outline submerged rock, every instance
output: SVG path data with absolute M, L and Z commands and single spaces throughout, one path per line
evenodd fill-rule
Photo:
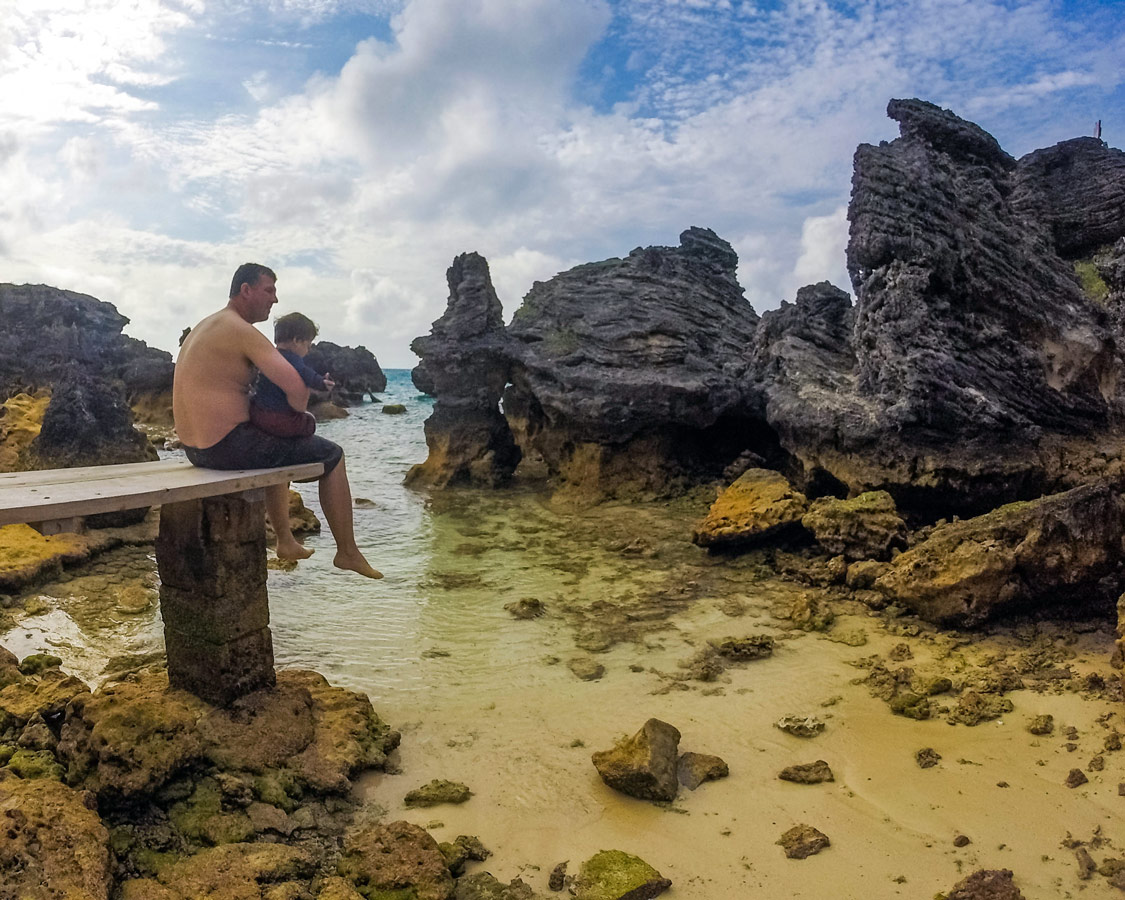
M 1033 501 L 1009 504 L 980 517 L 940 525 L 925 540 L 896 558 L 874 584 L 878 590 L 930 622 L 969 627 L 1008 607 L 1084 602 L 1104 591 L 1101 580 L 1116 572 L 1121 560 L 1122 541 L 1125 536 L 1125 502 L 1114 489 L 1105 483 L 1089 485 Z
M 671 881 L 662 877 L 658 871 L 638 857 L 616 850 L 599 852 L 583 863 L 572 887 L 572 892 L 576 900 L 651 900 L 671 887 Z
M 695 528 L 692 535 L 693 542 L 701 546 L 715 549 L 750 545 L 797 530 L 808 508 L 805 496 L 793 489 L 785 477 L 775 471 L 764 469 L 749 469 L 719 495 L 706 516 Z
M 592 760 L 602 779 L 611 788 L 640 799 L 659 801 L 675 800 L 679 784 L 677 771 L 679 732 L 674 726 L 653 717 L 633 737 L 620 739 L 611 750 L 594 752 Z

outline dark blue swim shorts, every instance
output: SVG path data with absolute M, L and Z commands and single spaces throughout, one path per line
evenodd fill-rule
M 340 446 L 318 435 L 294 438 L 274 436 L 261 430 L 247 421 L 237 426 L 215 445 L 202 449 L 185 446 L 186 455 L 192 464 L 199 467 L 226 470 L 268 468 L 315 462 L 323 462 L 325 475 L 331 472 L 344 456 Z

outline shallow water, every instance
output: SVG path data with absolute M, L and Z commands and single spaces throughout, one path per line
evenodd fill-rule
M 1026 896 L 1121 896 L 1100 877 L 1079 883 L 1066 836 L 1109 841 L 1094 857 L 1125 856 L 1125 752 L 1106 754 L 1104 771 L 1087 768 L 1110 728 L 1125 729 L 1123 710 L 1077 693 L 1014 691 L 1014 713 L 973 728 L 896 717 L 859 682 L 858 659 L 910 643 L 915 666 L 981 673 L 1025 645 L 1008 632 L 973 639 L 917 637 L 859 607 L 840 616 L 833 633 L 862 632 L 867 644 L 857 647 L 788 629 L 776 610 L 811 589 L 772 577 L 759 558 L 712 558 L 688 542 L 689 525 L 706 509 L 706 496 L 664 504 L 567 509 L 532 491 L 423 493 L 402 487 L 405 471 L 426 456 L 422 425 L 431 408 L 402 372 L 392 372 L 383 401 L 405 404 L 406 414 L 391 417 L 370 403 L 319 429 L 345 447 L 354 495 L 377 505 L 355 510 L 358 543 L 385 578 L 375 583 L 332 568 L 333 543 L 327 531 L 305 540 L 317 553 L 292 572 L 269 571 L 271 621 L 278 664 L 318 670 L 334 682 L 367 693 L 383 718 L 404 733 L 397 775 L 373 774 L 363 779 L 362 794 L 373 807 L 429 828 L 439 841 L 474 833 L 494 852 L 485 866 L 504 882 L 518 874 L 543 893 L 551 866 L 613 847 L 640 855 L 674 881 L 672 896 L 696 900 L 744 897 L 871 898 L 933 896 L 978 867 L 1014 869 Z M 162 652 L 161 622 L 155 605 L 133 613 L 113 599 L 120 585 L 156 586 L 151 548 L 121 548 L 54 584 L 38 587 L 41 610 L 0 640 L 20 656 L 43 648 L 63 656 L 67 670 L 96 683 L 125 658 Z M 732 774 L 661 807 L 618 795 L 600 782 L 589 756 L 654 715 L 682 731 L 681 749 L 721 755 Z M 710 639 L 767 632 L 781 639 L 772 658 L 729 668 L 714 682 L 685 681 L 682 663 Z M 1077 672 L 1115 677 L 1107 662 L 1114 638 L 1107 622 L 1077 635 L 1066 629 L 1043 632 L 1052 643 L 1067 647 Z M 403 795 L 434 777 L 463 781 L 475 792 L 468 804 L 406 810 Z M 804 821 L 829 834 L 833 847 L 806 861 L 787 860 L 774 843 L 783 831 Z M 829 761 L 837 781 L 816 787 L 778 781 L 781 767 L 820 758 Z M 826 732 L 812 741 L 786 735 L 770 725 L 783 715 L 812 713 L 827 720 Z M 1050 712 L 1060 724 L 1056 735 L 1036 739 L 1024 730 L 1028 717 Z M 526 597 L 543 601 L 543 617 L 518 621 L 503 607 Z M 604 678 L 582 682 L 567 665 L 576 659 L 602 664 Z M 913 756 L 921 747 L 936 747 L 944 759 L 934 769 L 919 770 Z M 1090 784 L 1073 791 L 1063 781 L 1074 766 L 1089 771 Z M 315 486 L 301 485 L 303 499 L 319 514 Z M 964 849 L 951 844 L 958 832 L 973 839 Z M 1065 740 L 1063 726 L 1077 726 L 1078 741 Z

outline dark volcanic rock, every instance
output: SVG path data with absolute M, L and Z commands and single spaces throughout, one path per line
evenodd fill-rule
M 157 459 L 156 451 L 145 436 L 133 427 L 133 415 L 119 387 L 111 382 L 85 373 L 75 367 L 61 376 L 54 389 L 50 403 L 46 410 L 39 436 L 31 445 L 43 468 L 54 468 L 134 462 Z
M 522 419 L 527 442 L 543 456 L 551 470 L 571 480 L 606 489 L 629 483 L 641 489 L 662 489 L 672 475 L 690 471 L 709 456 L 718 474 L 746 445 L 732 449 L 723 435 L 729 418 L 742 416 L 739 378 L 749 364 L 746 353 L 758 319 L 734 276 L 738 260 L 731 246 L 707 229 L 691 228 L 682 233 L 680 247 L 640 247 L 625 257 L 580 266 L 533 285 L 508 329 L 513 342 L 512 386 L 505 395 L 505 409 Z
M 522 457 L 505 417 L 498 408 L 509 374 L 508 339 L 505 333 L 501 304 L 492 285 L 486 260 L 476 252 L 458 256 L 446 273 L 450 291 L 446 313 L 433 324 L 430 335 L 415 339 L 410 348 L 423 359 L 411 374 L 418 389 L 435 397 L 434 411 L 424 425 L 429 454 L 426 462 L 410 469 L 406 483 L 443 487 L 459 481 L 495 487 L 508 481 Z
M 1015 207 L 1047 227 L 1059 255 L 1069 259 L 1087 256 L 1125 234 L 1125 152 L 1108 146 L 1098 138 L 1080 137 L 1029 153 L 1018 161 L 1012 200 Z
M 122 334 L 122 329 L 130 322 L 110 304 L 87 295 L 42 285 L 0 284 L 0 319 L 5 325 L 0 331 L 0 395 L 7 397 L 21 391 L 32 392 L 37 388 L 53 386 L 65 373 L 75 366 L 85 373 L 123 382 L 130 401 L 142 394 L 156 394 L 171 391 L 173 365 L 171 355 Z
M 964 496 L 972 483 L 993 497 L 1029 491 L 1042 465 L 1030 452 L 1043 432 L 1080 433 L 1104 427 L 1119 404 L 1110 387 L 1122 370 L 1102 311 L 1084 296 L 1067 264 L 1054 252 L 1048 234 L 1012 203 L 1015 163 L 983 129 L 922 100 L 892 101 L 887 114 L 900 122 L 902 136 L 891 143 L 857 148 L 849 217 L 848 268 L 857 291 L 855 346 L 859 395 L 875 403 L 877 418 L 862 419 L 854 406 L 841 409 L 842 450 L 869 447 L 887 470 L 908 465 L 901 482 L 925 482 Z M 867 478 L 843 477 L 852 486 Z
M 330 395 L 333 402 L 344 406 L 362 403 L 368 397 L 372 397 L 386 389 L 387 379 L 374 355 L 363 346 L 353 347 L 342 346 L 326 341 L 319 341 L 311 347 L 304 361 L 320 374 L 329 374 L 336 385 Z

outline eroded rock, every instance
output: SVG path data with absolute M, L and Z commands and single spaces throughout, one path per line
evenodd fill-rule
M 799 824 L 785 832 L 776 843 L 782 846 L 786 856 L 791 859 L 805 859 L 809 856 L 816 854 L 830 845 L 830 840 L 826 835 L 817 829 L 807 824 Z
M 633 797 L 646 800 L 667 801 L 675 799 L 679 784 L 677 771 L 679 732 L 674 726 L 653 717 L 633 737 L 620 739 L 611 750 L 595 752 L 591 758 L 603 781 L 612 788 Z
M 978 870 L 956 884 L 946 896 L 947 900 L 1025 900 L 1013 881 L 1013 874 L 1011 870 Z
M 577 900 L 651 900 L 671 887 L 671 881 L 665 878 L 654 868 L 638 857 L 616 850 L 599 852 L 583 863 L 572 887 L 572 892 Z
M 831 555 L 842 555 L 849 561 L 870 559 L 883 560 L 888 558 L 893 548 L 905 549 L 907 532 L 905 523 L 898 514 L 893 498 L 885 490 L 862 493 L 851 500 L 825 498 L 815 501 L 801 520 L 802 525 L 812 533 L 819 544 Z
M 729 768 L 726 762 L 718 756 L 697 753 L 688 751 L 680 755 L 677 765 L 677 773 L 680 784 L 691 790 L 697 789 L 703 782 L 727 777 L 729 773 Z
M 800 521 L 808 509 L 806 497 L 794 489 L 780 473 L 765 469 L 749 469 L 719 495 L 706 516 L 695 528 L 692 535 L 693 542 L 701 546 L 715 549 L 750 545 L 800 529 Z
M 402 821 L 367 825 L 350 830 L 345 838 L 343 852 L 338 865 L 339 874 L 355 885 L 361 885 L 368 895 L 379 892 L 401 892 L 404 897 L 412 890 L 418 900 L 448 900 L 454 889 L 454 882 L 436 840 L 421 827 Z

